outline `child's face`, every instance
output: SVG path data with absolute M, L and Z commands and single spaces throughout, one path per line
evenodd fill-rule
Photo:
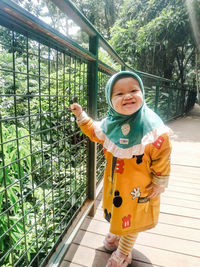
M 131 77 L 124 77 L 126 78 L 119 79 L 114 85 L 112 89 L 112 93 L 111 100 L 113 107 L 118 113 L 126 115 L 130 115 L 134 113 L 138 110 L 139 110 L 143 103 L 143 95 L 139 85 L 138 81 L 134 79 Z

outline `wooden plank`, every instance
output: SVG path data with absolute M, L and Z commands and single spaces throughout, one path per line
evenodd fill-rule
M 200 169 L 199 167 L 195 167 L 185 166 L 183 164 L 181 165 L 177 165 L 171 164 L 171 175 L 179 176 L 184 177 L 190 177 L 200 179 Z
M 170 247 L 171 243 L 168 244 L 168 250 L 163 249 L 164 243 L 167 241 L 173 241 L 164 237 L 166 241 L 162 242 L 164 240 L 156 240 L 157 235 L 151 235 L 144 232 L 138 239 L 136 243 L 135 248 L 133 252 L 133 258 L 137 261 L 150 264 L 154 266 L 173 266 L 175 267 L 180 266 L 184 266 L 198 267 L 199 259 L 193 256 L 186 254 L 187 255 L 181 254 L 183 253 L 178 254 L 171 250 Z M 80 231 L 74 241 L 76 246 L 80 250 L 75 253 L 80 255 L 85 254 L 87 250 L 87 255 L 93 258 L 93 265 L 87 265 L 90 266 L 101 266 L 103 267 L 108 258 L 109 258 L 109 254 L 105 253 L 101 254 L 100 261 L 102 265 L 94 265 L 95 261 L 94 257 L 94 253 L 97 253 L 97 251 L 104 252 L 105 250 L 102 244 L 104 237 L 96 233 L 92 233 L 83 231 Z M 72 256 L 65 256 L 65 260 L 72 260 L 76 263 L 80 263 L 73 253 Z M 85 258 L 83 258 L 82 263 L 85 267 Z M 101 258 L 102 256 L 106 258 L 105 262 Z M 153 241 L 157 241 L 156 244 L 153 245 Z M 186 243 L 191 246 L 191 243 Z M 136 266 L 134 262 L 133 266 Z M 182 241 L 178 243 L 181 244 Z M 182 248 L 182 244 L 180 247 Z M 189 251 L 192 249 L 188 249 Z
M 190 194 L 199 196 L 200 194 L 200 190 L 198 189 L 193 188 L 181 187 L 177 186 L 173 186 L 171 187 L 170 187 L 165 190 L 166 192 L 170 191 L 179 192 L 185 194 Z
M 171 198 L 167 197 L 169 196 L 163 195 L 161 199 L 161 203 L 164 204 L 166 204 L 174 206 L 186 207 L 188 208 L 195 209 L 200 211 L 200 202 L 193 200 L 194 201 L 189 200 L 181 199 L 174 197 L 169 197 Z
M 95 250 L 84 246 L 80 246 L 76 244 L 72 244 L 72 248 L 70 252 L 65 257 L 60 267 L 76 267 L 85 266 L 102 267 L 106 266 L 106 264 L 110 256 L 110 254 L 103 251 L 97 249 Z M 128 266 L 133 267 L 148 267 L 157 266 L 159 267 L 159 265 L 153 265 L 150 263 L 144 261 L 146 257 L 142 256 L 142 261 L 140 261 L 141 256 L 138 257 L 139 254 L 140 256 L 140 252 L 135 252 L 135 257 L 137 257 L 137 260 L 135 259 L 132 260 L 132 264 Z M 92 236 L 97 240 L 98 240 L 98 236 Z M 148 260 L 147 258 L 146 261 Z
M 192 241 L 177 238 L 173 237 L 165 236 L 154 234 L 147 232 L 143 232 L 139 234 L 137 241 L 137 243 L 143 245 L 152 247 L 169 251 L 187 255 L 195 257 L 200 257 L 200 243 Z
M 83 265 L 72 263 L 68 261 L 65 261 L 65 260 L 61 263 L 60 267 L 78 267 L 85 266 Z
M 182 180 L 176 181 L 178 180 L 171 179 L 169 183 L 169 187 L 177 186 L 182 187 L 192 188 L 200 190 L 200 183 L 194 183 L 191 181 L 187 181 L 187 182 Z
M 170 189 L 166 190 L 166 192 L 162 194 L 161 199 L 164 197 L 170 198 L 174 198 L 178 199 L 187 200 L 192 202 L 194 201 L 198 203 L 200 202 L 200 195 L 198 196 L 199 195 L 187 194 L 183 194 L 180 192 L 173 191 L 169 188 Z
M 176 238 L 183 239 L 191 241 L 199 242 L 200 244 L 200 230 L 198 229 L 193 229 L 179 226 L 171 225 L 163 223 L 158 223 L 156 227 L 147 231 L 147 232 L 159 235 L 167 236 Z
M 107 262 L 110 256 L 110 255 L 105 252 L 103 253 L 100 251 L 96 250 L 93 248 L 87 246 L 79 246 L 79 244 L 75 244 L 73 243 L 70 247 L 70 248 L 67 252 L 64 258 L 64 261 L 73 262 L 74 264 L 78 264 L 82 266 L 97 266 L 101 267 L 106 266 L 106 262 Z M 88 238 L 87 241 L 89 242 Z
M 179 267 L 199 267 L 200 265 L 199 266 L 200 261 L 199 258 L 194 257 L 182 254 L 179 254 L 171 251 L 167 251 L 162 249 L 150 247 L 143 245 L 137 244 L 137 241 L 134 249 L 132 254 L 134 259 L 142 261 L 148 259 L 152 264 L 152 266 Z
M 176 238 L 189 240 L 199 242 L 200 244 L 200 233 L 199 229 L 194 229 L 187 227 L 180 226 L 167 224 L 165 223 L 158 223 L 158 225 L 154 228 L 147 231 L 147 232 L 157 234 L 169 236 Z M 105 235 L 109 230 L 109 225 L 108 223 L 88 218 L 87 217 L 81 228 L 83 230 L 88 231 L 92 233 L 96 233 L 101 235 Z
M 199 219 L 200 219 L 200 210 L 197 210 L 183 207 L 179 207 L 165 204 L 161 204 L 161 209 L 160 207 L 161 212 L 167 213 L 170 214 L 179 215 L 183 216 L 188 217 Z
M 109 223 L 104 220 L 105 221 L 94 220 L 93 218 L 93 220 L 87 217 L 81 227 L 81 229 L 87 231 L 99 234 L 105 236 L 109 231 Z
M 191 182 L 193 184 L 200 184 L 200 180 L 199 177 L 186 177 L 180 176 L 173 174 L 172 178 L 170 177 L 171 178 L 170 183 L 171 185 L 171 182 L 176 181 L 182 181 L 183 183 L 185 182 L 189 182 L 189 183 Z
M 170 224 L 178 226 L 186 227 L 200 230 L 200 223 L 199 219 L 192 218 L 183 216 L 180 216 L 176 214 L 169 214 L 161 212 L 159 216 L 159 222 L 164 223 Z

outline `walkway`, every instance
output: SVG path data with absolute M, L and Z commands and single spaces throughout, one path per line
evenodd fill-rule
M 200 107 L 196 105 L 192 111 L 188 116 L 169 123 L 169 126 L 173 129 L 174 133 L 172 140 L 173 149 L 172 154 L 172 167 L 170 183 L 168 188 L 162 197 L 161 212 L 158 225 L 153 229 L 140 234 L 137 241 L 133 255 L 132 267 L 149 267 L 153 266 L 180 267 L 200 267 Z M 94 219 L 88 216 L 85 220 L 64 258 L 60 267 L 90 266 L 97 267 L 104 267 L 110 255 L 105 250 L 102 244 L 104 237 L 108 231 L 109 227 L 108 223 L 103 219 L 101 207 L 101 195 L 98 199 L 99 205 Z

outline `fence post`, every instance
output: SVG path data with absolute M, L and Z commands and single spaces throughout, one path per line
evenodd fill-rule
M 168 104 L 167 117 L 167 121 L 170 117 L 170 111 L 171 113 L 170 106 L 172 109 L 172 105 L 171 104 L 173 103 L 171 103 L 173 95 L 173 92 L 171 86 L 169 86 L 168 89 Z
M 158 111 L 158 108 L 159 94 L 160 80 L 157 80 L 156 84 L 156 88 L 155 103 L 154 110 L 157 114 Z
M 88 81 L 88 110 L 89 116 L 93 118 L 94 119 L 96 119 L 97 115 L 97 102 L 98 80 L 98 51 L 99 41 L 98 36 L 91 36 L 89 42 L 89 51 L 95 55 L 97 60 L 91 61 L 88 64 L 88 77 L 87 75 Z M 96 143 L 92 142 L 89 139 L 88 144 L 88 161 L 87 166 L 88 188 L 88 198 L 91 200 L 95 200 L 96 196 L 96 152 L 97 150 Z M 91 211 L 90 210 L 90 215 L 94 217 L 95 209 L 96 209 L 95 204 L 95 202 Z
M 184 87 L 182 85 L 181 90 L 181 116 L 183 116 L 185 112 L 185 94 L 186 92 Z

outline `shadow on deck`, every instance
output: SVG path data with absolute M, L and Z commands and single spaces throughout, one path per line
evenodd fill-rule
M 192 111 L 186 116 L 171 122 L 167 125 L 175 132 L 172 138 L 172 167 L 169 187 L 162 196 L 161 205 L 161 212 L 158 225 L 153 229 L 139 234 L 135 247 L 132 254 L 133 258 L 131 266 L 140 267 L 162 266 L 179 267 L 200 267 L 200 106 L 196 105 Z M 103 219 L 103 214 L 101 208 L 101 193 L 97 200 L 97 210 L 94 217 L 87 216 L 65 255 L 60 266 L 65 267 L 85 266 L 104 267 L 110 255 L 105 250 L 102 243 L 110 225 Z

